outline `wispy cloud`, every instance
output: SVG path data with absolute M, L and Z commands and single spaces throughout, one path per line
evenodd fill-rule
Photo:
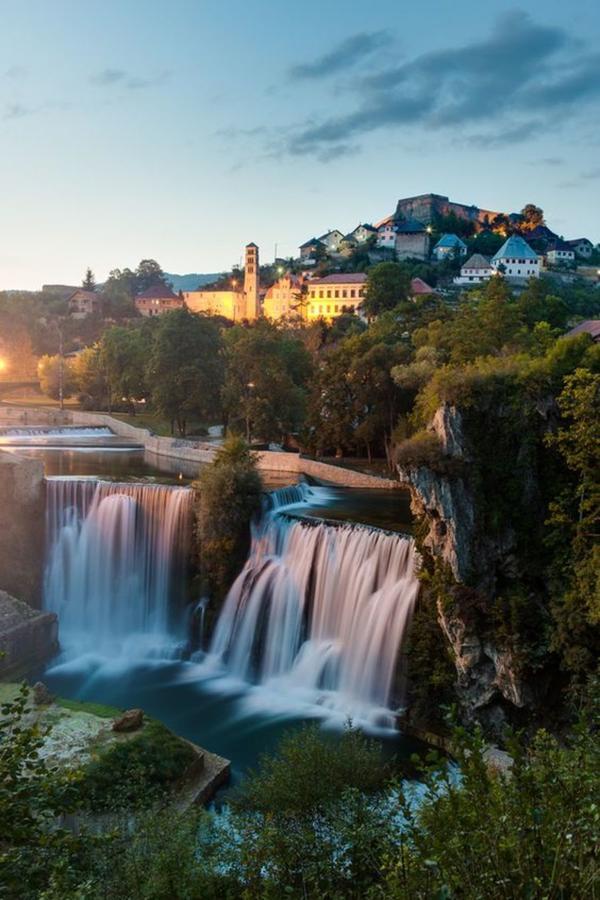
M 559 183 L 558 187 L 562 189 L 570 189 L 583 187 L 591 182 L 600 181 L 600 167 L 578 173 L 575 177 Z
M 25 67 L 16 64 L 10 66 L 1 73 L 7 79 L 13 81 L 17 81 L 23 79 L 27 75 L 27 71 Z
M 123 69 L 115 68 L 106 68 L 95 74 L 90 77 L 91 84 L 101 87 L 113 87 L 122 88 L 128 90 L 141 90 L 157 86 L 167 81 L 170 76 L 170 72 L 166 69 L 151 76 L 141 77 L 132 74 Z
M 392 39 L 390 33 L 384 29 L 376 32 L 355 34 L 344 40 L 331 51 L 310 62 L 297 64 L 291 67 L 289 71 L 290 80 L 306 80 L 323 79 L 342 71 L 352 68 L 379 49 L 390 43 Z
M 500 16 L 485 39 L 459 46 L 425 53 L 362 78 L 353 89 L 353 108 L 344 114 L 326 117 L 297 129 L 288 139 L 286 151 L 296 156 L 311 154 L 320 159 L 328 148 L 355 144 L 366 135 L 377 130 L 399 130 L 418 125 L 431 131 L 443 129 L 455 131 L 462 141 L 483 147 L 522 142 L 544 132 L 554 112 L 565 120 L 593 104 L 600 104 L 600 54 L 582 54 L 582 47 L 565 29 L 533 20 L 526 12 L 516 10 Z
M 15 102 L 6 105 L 2 114 L 2 120 L 13 120 L 22 118 L 32 114 L 36 111 L 34 108 L 25 106 L 24 104 Z

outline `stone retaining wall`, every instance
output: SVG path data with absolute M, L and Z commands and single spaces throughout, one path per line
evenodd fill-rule
M 39 460 L 21 457 L 16 454 L 0 451 L 0 589 L 24 600 L 33 606 L 40 606 L 43 573 L 45 532 L 45 488 L 43 464 Z
M 158 456 L 200 464 L 211 462 L 216 451 L 215 443 L 155 435 L 147 429 L 137 427 L 106 414 L 101 413 L 66 410 L 62 413 L 54 409 L 28 409 L 0 406 L 0 424 L 55 426 L 70 425 L 90 427 L 105 426 L 118 435 L 132 440 Z M 398 481 L 303 457 L 299 454 L 279 451 L 262 451 L 257 454 L 259 469 L 265 472 L 278 473 L 302 474 L 337 485 L 358 488 L 387 489 L 397 489 L 401 487 Z
M 0 678 L 4 679 L 22 677 L 48 660 L 58 650 L 58 622 L 55 614 L 34 610 L 27 604 L 12 597 L 0 590 Z

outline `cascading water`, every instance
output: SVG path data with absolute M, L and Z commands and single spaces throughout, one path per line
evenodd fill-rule
M 299 519 L 293 513 L 293 507 L 306 501 L 309 492 L 322 490 L 301 485 L 273 492 L 260 522 L 253 530 L 251 553 L 245 567 L 230 591 L 217 624 L 205 666 L 216 673 L 223 670 L 237 680 L 259 686 L 247 699 L 276 711 L 316 711 L 339 720 L 350 718 L 365 725 L 391 726 L 394 718 L 390 709 L 398 658 L 406 635 L 419 587 L 415 572 L 414 542 L 406 537 L 365 527 Z
M 176 609 L 182 598 L 191 529 L 192 491 L 186 488 L 134 483 L 118 483 L 81 479 L 47 479 L 47 521 L 48 551 L 45 584 L 45 606 L 59 615 L 61 643 L 68 650 L 79 652 L 90 650 L 106 655 L 160 652 L 161 647 L 175 642 L 178 636 Z

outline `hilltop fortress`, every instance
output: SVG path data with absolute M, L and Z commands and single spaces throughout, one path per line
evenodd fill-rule
M 447 196 L 430 193 L 401 199 L 397 203 L 395 214 L 392 218 L 396 220 L 403 220 L 414 219 L 426 226 L 434 223 L 436 217 L 441 216 L 455 215 L 459 218 L 471 221 L 477 225 L 483 226 L 489 223 L 501 213 L 497 211 L 479 208 L 475 205 L 467 205 L 450 201 Z

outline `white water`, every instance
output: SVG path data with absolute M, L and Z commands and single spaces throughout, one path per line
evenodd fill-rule
M 0 427 L 0 435 L 10 437 L 70 437 L 74 438 L 87 437 L 104 437 L 113 436 L 113 432 L 107 427 L 98 426 L 96 427 L 80 427 L 72 426 L 51 428 L 34 426 L 20 427 L 9 426 L 5 427 Z
M 359 526 L 310 522 L 293 518 L 289 511 L 307 500 L 307 492 L 320 490 L 301 485 L 272 493 L 269 509 L 253 532 L 252 547 L 246 566 L 232 587 L 219 618 L 204 667 L 221 681 L 223 675 L 236 685 L 253 685 L 246 698 L 246 706 L 280 712 L 308 712 L 343 722 L 347 718 L 370 726 L 393 726 L 392 700 L 401 701 L 395 679 L 399 654 L 404 643 L 418 591 L 413 541 L 405 537 Z
M 107 656 L 154 654 L 177 641 L 183 616 L 177 608 L 181 600 L 189 549 L 191 525 L 192 491 L 186 488 L 130 483 L 124 484 L 82 479 L 47 479 L 47 518 L 48 552 L 45 585 L 45 606 L 59 615 L 60 637 L 63 648 L 77 654 L 92 652 Z

